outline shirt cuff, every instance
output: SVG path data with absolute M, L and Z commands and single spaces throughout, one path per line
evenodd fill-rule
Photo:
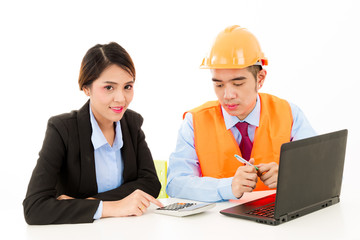
M 103 205 L 103 201 L 100 201 L 98 208 L 93 218 L 95 220 L 96 220 L 100 219 L 102 215 Z
M 233 178 L 234 177 L 229 177 L 231 178 L 227 178 L 221 179 L 221 180 L 218 186 L 218 192 L 222 199 L 225 200 L 234 199 L 238 199 L 233 195 L 231 186 Z

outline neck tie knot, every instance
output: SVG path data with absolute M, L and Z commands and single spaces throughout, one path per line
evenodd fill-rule
M 240 132 L 243 138 L 244 137 L 248 136 L 248 123 L 246 122 L 238 122 L 236 125 L 236 126 Z

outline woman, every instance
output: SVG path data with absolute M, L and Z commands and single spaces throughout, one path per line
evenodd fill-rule
M 79 110 L 49 118 L 46 134 L 37 164 L 32 174 L 25 200 L 23 201 L 25 219 L 28 224 L 88 223 L 103 217 L 112 217 L 136 215 L 142 215 L 151 202 L 161 207 L 161 203 L 154 198 L 158 196 L 161 186 L 157 177 L 152 157 L 145 140 L 145 136 L 141 128 L 143 119 L 137 112 L 127 109 L 133 97 L 133 87 L 135 79 L 135 69 L 131 58 L 124 48 L 113 42 L 105 45 L 97 45 L 88 50 L 82 61 L 79 79 L 79 87 L 91 99 Z

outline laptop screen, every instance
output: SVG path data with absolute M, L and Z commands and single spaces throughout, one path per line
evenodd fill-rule
M 311 206 L 340 195 L 346 146 L 347 134 L 347 129 L 335 132 L 317 136 L 310 138 L 283 144 L 281 148 L 277 192 L 275 208 L 275 218 L 280 218 L 280 216 Z

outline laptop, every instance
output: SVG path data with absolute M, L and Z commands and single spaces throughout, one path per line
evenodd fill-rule
M 348 129 L 338 131 L 316 136 L 283 144 L 281 148 L 278 176 L 277 190 L 274 194 L 226 209 L 219 211 L 224 215 L 251 220 L 261 223 L 272 225 L 278 225 L 318 210 L 334 205 L 340 201 L 340 195 L 343 172 Z

